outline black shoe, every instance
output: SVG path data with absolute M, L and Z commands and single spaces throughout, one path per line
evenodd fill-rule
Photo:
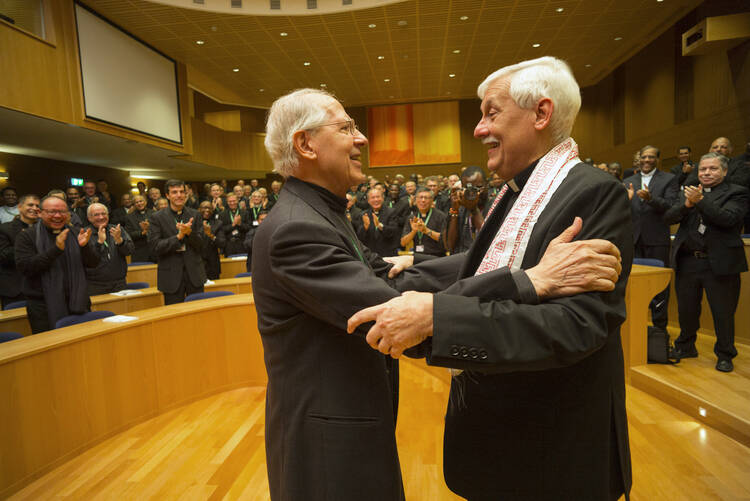
M 669 357 L 674 359 L 693 358 L 697 358 L 698 354 L 697 350 L 694 346 L 689 350 L 684 351 L 683 349 L 676 347 L 672 347 L 670 350 Z
M 731 360 L 719 360 L 716 365 L 716 370 L 722 372 L 728 373 L 733 371 L 733 364 Z

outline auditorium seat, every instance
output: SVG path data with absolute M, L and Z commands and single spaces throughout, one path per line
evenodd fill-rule
M 157 264 L 156 263 L 145 261 L 141 262 L 132 262 L 128 264 L 128 267 L 136 266 L 151 265 Z
M 660 260 L 656 259 L 642 258 L 633 258 L 633 264 L 636 265 L 652 266 L 659 267 L 664 267 L 664 262 Z
M 104 318 L 114 316 L 114 313 L 110 311 L 92 311 L 79 315 L 70 315 L 62 318 L 55 323 L 55 329 L 70 326 Z
M 235 275 L 235 278 L 247 277 L 251 277 L 253 273 L 249 272 L 243 272 Z
M 225 257 L 232 259 L 235 258 L 247 258 L 247 254 L 245 253 L 243 254 L 233 254 Z
M 149 288 L 150 284 L 146 282 L 129 282 L 131 283 L 126 283 L 125 288 L 127 290 L 142 289 Z
M 26 307 L 27 302 L 24 300 L 20 301 L 18 301 L 9 303 L 2 309 L 4 310 L 8 310 Z
M 10 341 L 15 339 L 19 339 L 25 337 L 21 334 L 16 332 L 0 332 L 0 343 Z
M 230 291 L 222 291 L 218 290 L 216 291 L 211 291 L 191 294 L 186 297 L 184 301 L 186 302 L 204 299 L 219 297 L 223 296 L 234 295 L 234 293 Z

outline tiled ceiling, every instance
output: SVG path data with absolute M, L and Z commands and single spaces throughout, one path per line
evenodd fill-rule
M 693 0 L 410 0 L 367 9 L 353 10 L 334 14 L 298 16 L 253 16 L 224 14 L 168 6 L 143 0 L 86 0 L 86 4 L 107 18 L 168 55 L 197 69 L 243 98 L 249 105 L 267 107 L 280 94 L 296 88 L 325 86 L 349 106 L 385 103 L 474 97 L 478 83 L 488 74 L 504 65 L 544 55 L 553 55 L 569 62 L 582 87 L 596 82 L 702 2 Z

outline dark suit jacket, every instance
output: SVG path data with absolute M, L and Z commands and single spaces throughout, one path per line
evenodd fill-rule
M 750 188 L 750 167 L 746 163 L 750 158 L 747 154 L 743 154 L 736 157 L 729 159 L 727 173 L 725 178 L 725 182 Z M 698 177 L 698 167 L 697 165 L 687 177 L 684 184 L 689 185 L 696 185 L 700 184 Z
M 373 223 L 372 209 L 365 210 L 362 215 L 367 215 L 370 219 L 370 226 L 366 231 L 360 216 L 360 223 L 357 228 L 357 235 L 360 241 L 375 253 L 381 256 L 393 256 L 397 255 L 400 242 L 400 237 L 401 227 L 398 222 L 398 215 L 395 210 L 384 206 L 380 209 L 378 218 L 383 227 L 382 229 L 377 229 Z
M 577 239 L 602 238 L 613 242 L 621 250 L 623 271 L 612 293 L 588 293 L 544 302 L 538 305 L 522 305 L 512 286 L 489 301 L 465 295 L 437 294 L 434 300 L 434 329 L 427 361 L 432 364 L 467 370 L 453 379 L 447 413 L 444 446 L 444 474 L 451 490 L 470 499 L 503 499 L 524 500 L 557 499 L 601 500 L 620 497 L 610 486 L 630 491 L 631 477 L 620 326 L 626 316 L 625 291 L 633 255 L 633 243 L 626 191 L 613 176 L 581 163 L 572 169 L 540 216 L 532 232 L 521 268 L 526 270 L 539 262 L 551 239 L 560 234 L 579 215 L 583 220 L 583 228 Z M 484 224 L 470 250 L 465 255 L 457 277 L 466 280 L 474 274 L 494 236 L 504 210 L 502 201 Z M 453 256 L 434 261 L 451 260 Z
M 221 273 L 220 250 L 225 246 L 224 233 L 222 229 L 222 222 L 218 219 L 211 217 L 209 221 L 212 235 L 214 235 L 214 239 L 209 239 L 204 233 L 204 245 L 201 252 L 207 277 L 208 279 L 215 280 L 219 278 Z
M 239 254 L 243 254 L 245 252 L 243 243 L 247 232 L 249 230 L 251 222 L 249 219 L 248 212 L 239 208 L 239 213 L 241 217 L 241 223 L 235 227 L 233 224 L 230 209 L 226 209 L 220 213 L 219 218 L 222 224 L 221 229 L 223 233 L 224 256 Z
M 153 212 L 152 210 L 147 208 L 143 213 L 135 211 L 127 215 L 126 219 L 125 228 L 133 241 L 134 245 L 134 251 L 131 257 L 132 262 L 138 262 L 153 261 L 148 243 L 148 235 L 143 233 L 139 223 L 145 220 L 149 220 Z
M 635 193 L 630 202 L 633 229 L 634 233 L 633 240 L 647 246 L 670 246 L 669 226 L 663 220 L 664 213 L 677 201 L 679 189 L 676 177 L 672 174 L 657 170 L 650 181 L 649 188 L 652 198 L 648 201 L 644 201 Z M 626 187 L 632 184 L 636 192 L 642 188 L 641 175 L 640 173 L 622 180 Z
M 676 268 L 677 262 L 676 256 L 688 237 L 693 217 L 699 216 L 706 227 L 704 238 L 711 270 L 718 275 L 737 274 L 748 270 L 743 242 L 740 236 L 744 217 L 750 203 L 750 192 L 742 186 L 731 184 L 726 181 L 712 188 L 711 193 L 704 194 L 704 199 L 692 208 L 685 207 L 685 198 L 682 192 L 678 202 L 663 216 L 668 224 L 681 223 L 672 245 L 672 263 Z
M 17 217 L 6 223 L 0 224 L 0 285 L 1 295 L 5 297 L 11 297 L 18 296 L 21 291 L 21 284 L 22 278 L 20 272 L 16 269 L 14 246 L 17 235 L 28 226 Z
M 192 218 L 192 232 L 181 241 L 176 238 L 178 233 L 175 217 L 169 207 L 153 213 L 149 219 L 148 241 L 151 252 L 157 259 L 157 288 L 163 293 L 173 293 L 177 291 L 183 278 L 183 269 L 187 269 L 187 273 L 192 286 L 199 287 L 206 282 L 206 275 L 201 256 L 203 241 L 202 216 L 195 210 L 187 207 L 183 207 L 182 221 L 186 223 Z M 185 249 L 182 253 L 178 250 L 184 245 Z
M 384 357 L 368 346 L 363 338 L 366 328 L 353 335 L 345 334 L 348 317 L 360 310 L 398 296 L 385 279 L 390 266 L 359 242 L 345 215 L 346 200 L 294 178 L 289 178 L 274 209 L 258 228 L 253 242 L 252 283 L 268 376 L 266 411 L 266 453 L 270 491 L 272 500 L 332 500 L 391 501 L 402 499 L 401 477 L 396 447 L 392 401 Z M 432 270 L 429 262 L 418 269 L 403 273 L 399 280 L 403 289 L 438 290 L 442 283 L 456 283 L 455 267 L 446 273 L 442 269 Z M 491 294 L 513 282 L 507 271 L 487 274 L 469 285 L 462 281 L 454 284 L 454 290 L 474 295 Z

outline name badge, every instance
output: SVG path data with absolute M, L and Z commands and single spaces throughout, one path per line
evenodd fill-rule
M 415 248 L 415 252 L 424 252 L 424 245 L 416 245 Z
M 175 251 L 178 252 L 185 252 L 186 248 L 185 244 L 184 243 L 180 245 L 180 247 Z
M 253 220 L 252 226 L 258 226 L 259 224 L 259 223 L 256 219 L 254 222 Z
M 704 234 L 706 229 L 706 227 L 703 223 L 699 224 L 698 229 L 697 231 L 701 234 Z
M 235 229 L 235 230 L 232 231 L 231 235 L 233 236 L 237 236 L 239 233 L 239 231 Z

